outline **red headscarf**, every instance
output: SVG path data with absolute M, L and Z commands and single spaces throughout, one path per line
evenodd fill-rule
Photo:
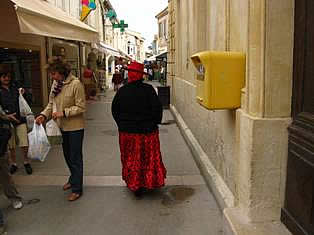
M 128 81 L 129 83 L 132 82 L 143 79 L 144 69 L 144 65 L 136 62 L 131 62 L 128 66 Z

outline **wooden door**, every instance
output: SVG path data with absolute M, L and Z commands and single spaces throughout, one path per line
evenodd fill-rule
M 295 0 L 295 32 L 294 55 L 294 79 L 293 90 L 292 113 L 293 121 L 289 128 L 289 139 L 288 156 L 287 177 L 285 203 L 282 211 L 282 221 L 294 235 L 314 234 L 314 0 Z

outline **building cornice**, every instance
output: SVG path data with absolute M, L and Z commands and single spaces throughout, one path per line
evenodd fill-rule
M 157 19 L 159 19 L 164 16 L 168 15 L 168 6 L 154 17 Z

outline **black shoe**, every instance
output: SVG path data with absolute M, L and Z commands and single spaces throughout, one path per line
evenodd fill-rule
M 30 163 L 26 163 L 25 165 L 24 163 L 24 167 L 27 173 L 27 174 L 31 175 L 33 171 L 31 166 Z
M 141 198 L 143 196 L 144 190 L 143 188 L 139 188 L 138 190 L 134 191 L 134 195 L 138 198 Z
M 15 165 L 13 163 L 10 167 L 10 173 L 13 175 L 18 169 L 19 168 Z

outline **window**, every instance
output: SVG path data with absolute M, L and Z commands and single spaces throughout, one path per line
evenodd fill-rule
M 167 38 L 167 21 L 166 20 L 162 21 L 164 22 L 163 25 L 164 25 L 163 34 L 164 38 Z
M 63 10 L 64 12 L 65 8 L 65 1 L 63 0 L 57 0 L 56 3 L 57 7 Z
M 159 24 L 159 38 L 162 38 L 163 32 L 163 24 L 161 21 Z

